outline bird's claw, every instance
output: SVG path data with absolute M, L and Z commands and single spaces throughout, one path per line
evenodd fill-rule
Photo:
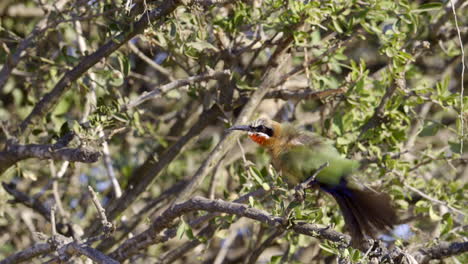
M 294 222 L 294 217 L 292 217 L 292 210 L 287 210 L 287 211 L 283 218 L 282 219 L 282 225 L 287 228 L 293 226 Z
M 295 191 L 294 194 L 296 200 L 300 202 L 303 202 L 305 200 L 306 194 L 305 189 L 306 191 L 306 186 L 303 185 L 305 184 L 300 184 L 296 186 L 294 190 Z

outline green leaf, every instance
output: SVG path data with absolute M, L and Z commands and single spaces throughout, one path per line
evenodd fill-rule
M 254 207 L 255 203 L 255 201 L 253 197 L 251 196 L 249 196 L 248 200 L 249 198 L 249 205 L 252 207 Z
M 261 184 L 262 186 L 263 182 L 262 176 L 260 172 L 257 168 L 253 167 L 249 167 L 250 174 L 260 186 Z
M 450 213 L 446 213 L 442 216 L 443 222 L 442 220 L 443 225 L 442 225 L 443 227 L 441 232 L 441 236 L 446 234 L 452 230 L 453 226 L 453 221 L 452 217 Z
M 339 33 L 342 34 L 344 32 L 340 25 L 338 20 L 334 19 L 332 21 L 334 29 Z
M 411 13 L 418 13 L 432 11 L 439 10 L 443 7 L 443 3 L 439 2 L 433 2 L 429 3 L 426 3 L 421 5 L 416 9 L 411 11 Z
M 440 221 L 441 219 L 441 217 L 433 211 L 435 210 L 433 208 L 431 205 L 429 208 L 429 215 L 431 220 L 436 221 Z
M 273 256 L 270 258 L 270 262 L 268 263 L 273 264 L 277 264 L 281 263 L 282 257 L 282 255 L 276 255 L 278 256 Z
M 180 239 L 182 238 L 184 234 L 186 229 L 185 225 L 187 224 L 182 220 L 177 229 L 176 236 Z

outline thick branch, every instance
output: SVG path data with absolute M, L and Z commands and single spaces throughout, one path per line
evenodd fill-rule
M 199 239 L 195 239 L 185 243 L 179 247 L 172 250 L 166 253 L 159 259 L 158 264 L 171 263 L 178 258 L 182 257 L 185 254 L 203 242 L 203 241 Z M 199 227 L 203 224 L 220 215 L 220 212 L 214 212 L 202 216 L 190 221 L 189 225 L 194 229 Z M 250 197 L 254 197 L 259 198 L 263 197 L 270 192 L 261 188 L 255 191 L 249 193 L 240 197 L 233 202 L 238 203 L 244 203 L 248 201 Z M 197 238 L 203 237 L 205 239 L 210 239 L 214 234 L 218 227 L 219 226 L 215 224 L 211 223 L 206 225 L 197 235 Z M 175 236 L 178 228 L 173 228 L 165 231 L 161 237 L 156 240 L 161 243 L 164 242 Z M 153 241 L 147 241 L 145 245 L 148 246 L 157 243 L 154 239 Z M 136 247 L 140 248 L 146 246 L 140 243 Z M 123 257 L 123 259 L 127 259 L 128 257 Z
M 100 153 L 91 149 L 85 147 L 77 148 L 58 147 L 57 144 L 29 144 L 25 145 L 15 144 L 8 144 L 6 149 L 0 152 L 0 175 L 11 166 L 17 162 L 25 159 L 32 158 L 46 159 L 61 160 L 73 162 L 91 163 L 96 162 L 101 155 Z
M 459 255 L 463 253 L 468 252 L 468 241 L 463 242 L 454 242 L 452 243 L 444 242 L 439 245 L 428 248 L 423 248 L 419 249 L 417 253 L 414 254 L 415 259 L 420 263 L 426 263 L 433 259 L 441 259 L 446 258 L 452 256 Z
M 0 261 L 0 264 L 13 264 L 22 262 L 27 261 L 35 257 L 52 252 L 53 251 L 53 247 L 48 243 L 39 243 L 41 244 L 36 244 L 31 247 L 21 251 L 9 256 L 6 258 Z
M 153 221 L 150 227 L 145 231 L 126 241 L 115 251 L 110 256 L 121 261 L 142 248 L 135 247 L 143 242 L 150 242 L 157 238 L 159 233 L 163 230 L 171 226 L 173 220 L 183 215 L 193 211 L 204 211 L 216 213 L 225 213 L 249 218 L 266 224 L 272 227 L 285 228 L 284 221 L 282 217 L 273 216 L 263 210 L 252 208 L 247 205 L 219 200 L 212 200 L 201 197 L 195 197 L 185 202 L 176 204 L 165 211 Z M 336 242 L 347 242 L 350 240 L 348 236 L 335 231 L 333 229 L 320 227 L 313 224 L 295 224 L 290 228 L 298 233 L 326 239 Z M 153 243 L 143 243 L 148 246 Z
M 92 262 L 94 263 L 107 264 L 118 264 L 119 262 L 113 259 L 101 252 L 93 248 L 86 245 L 80 245 L 75 242 L 65 245 L 61 251 L 64 252 L 70 255 L 75 255 L 77 254 L 85 256 L 94 261 Z

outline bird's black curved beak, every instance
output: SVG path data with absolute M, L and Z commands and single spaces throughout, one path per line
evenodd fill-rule
M 251 127 L 247 125 L 235 125 L 237 126 L 232 126 L 232 127 L 227 130 L 229 131 L 235 130 L 248 131 L 252 131 Z

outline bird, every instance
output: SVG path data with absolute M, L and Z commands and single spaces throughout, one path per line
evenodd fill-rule
M 398 220 L 391 198 L 387 193 L 377 191 L 356 180 L 352 175 L 359 171 L 360 161 L 344 158 L 333 145 L 333 142 L 314 133 L 300 129 L 289 123 L 281 123 L 265 118 L 260 118 L 247 125 L 235 125 L 228 129 L 229 131 L 238 130 L 247 132 L 250 139 L 261 146 L 267 149 L 271 157 L 271 162 L 274 168 L 281 173 L 282 177 L 289 186 L 297 185 L 318 172 L 307 188 L 317 187 L 332 196 L 336 201 L 343 215 L 346 227 L 351 236 L 351 246 L 363 249 L 368 238 L 375 238 L 382 231 L 390 231 Z M 324 163 L 329 165 L 324 167 Z

